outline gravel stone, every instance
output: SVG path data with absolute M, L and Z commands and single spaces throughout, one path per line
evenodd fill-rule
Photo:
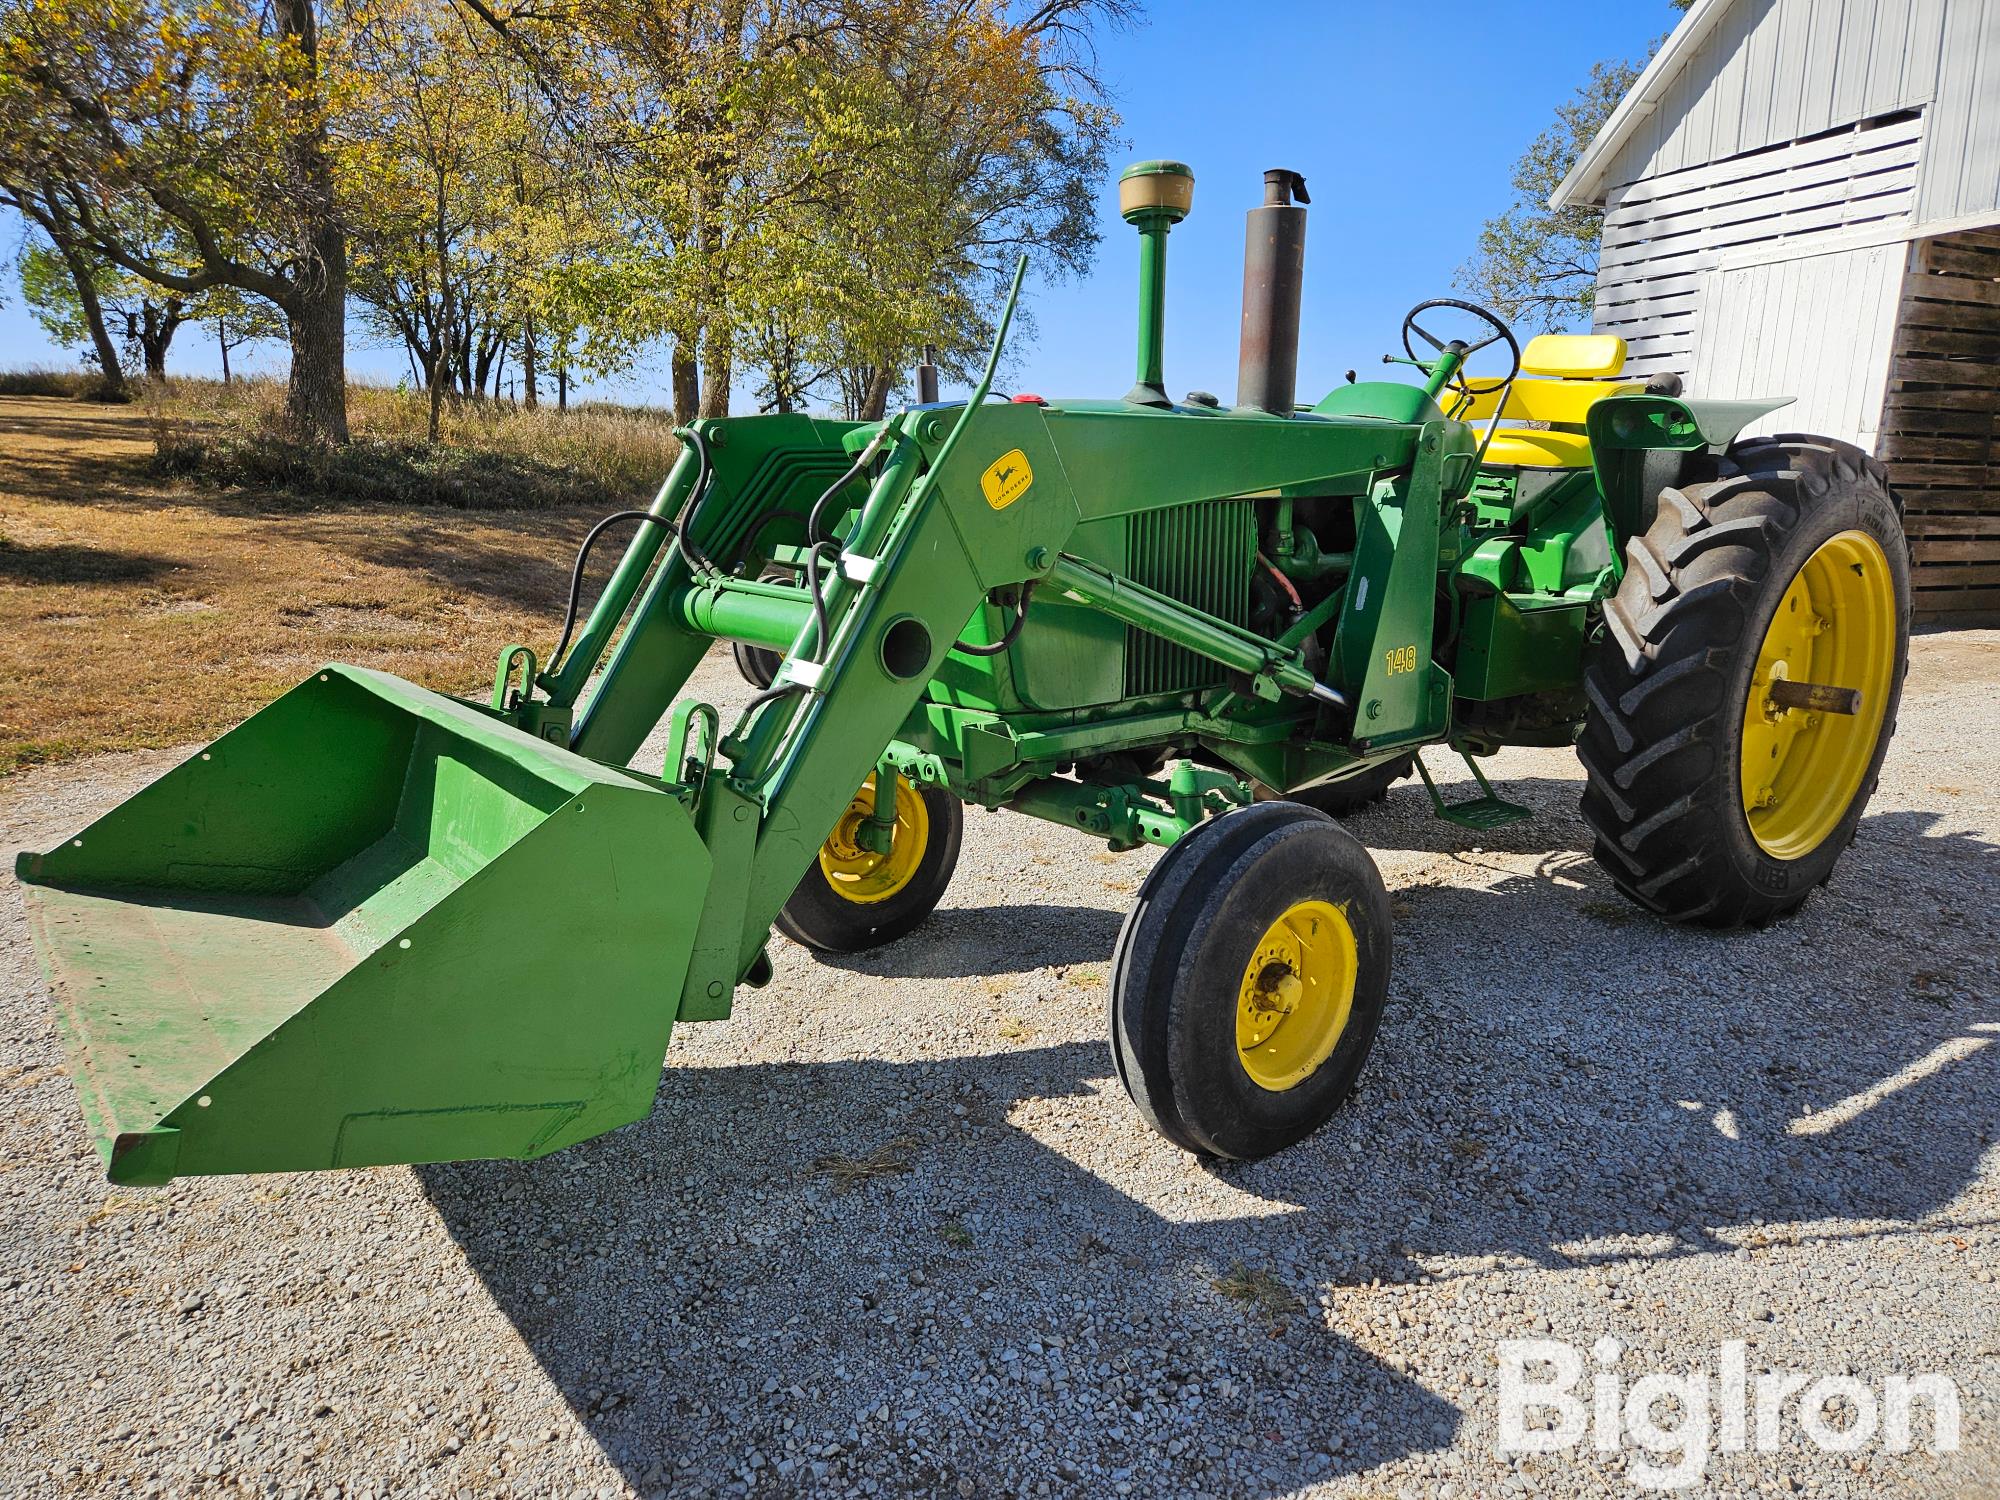
M 1759 933 L 1672 929 L 1625 905 L 1589 858 L 1572 755 L 1511 750 L 1490 763 L 1496 783 L 1538 817 L 1476 837 L 1434 818 L 1417 783 L 1349 823 L 1377 855 L 1396 907 L 1396 966 L 1384 1028 L 1354 1100 L 1317 1138 L 1261 1164 L 1204 1166 L 1147 1131 L 1115 1081 L 1102 1032 L 1113 938 L 1154 853 L 1109 854 L 1070 832 L 1008 814 L 969 812 L 962 866 L 940 912 L 896 945 L 827 963 L 776 940 L 772 984 L 740 993 L 730 1021 L 677 1028 L 650 1118 L 548 1159 L 111 1188 L 84 1135 L 13 884 L 0 893 L 0 1492 L 8 1495 L 529 1496 L 1470 1496 L 1631 1494 L 1636 1449 L 1497 1455 L 1497 1341 L 1543 1335 L 1612 1354 L 1619 1377 L 1713 1367 L 1720 1343 L 1744 1339 L 1750 1371 L 1948 1374 L 1961 1390 L 1963 1453 L 1819 1453 L 1788 1419 L 1782 1451 L 1714 1454 L 1701 1494 L 1994 1494 L 2000 1363 L 2000 976 L 2000 799 L 1990 767 L 2000 736 L 2000 631 L 1919 637 L 1897 742 L 1854 848 L 1799 916 Z M 183 757 L 187 750 L 101 757 L 0 783 L 0 828 L 10 847 L 46 847 Z M 888 1149 L 909 1167 L 842 1190 L 816 1162 Z M 729 708 L 748 691 L 712 656 L 693 687 Z M 1256 1272 L 1257 1295 L 1236 1301 L 1216 1283 Z

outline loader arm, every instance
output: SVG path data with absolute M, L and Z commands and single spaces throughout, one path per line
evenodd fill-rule
M 1452 423 L 1419 428 L 1336 417 L 1220 416 L 1207 421 L 1115 403 L 1000 403 L 969 410 L 918 408 L 894 416 L 877 433 L 798 420 L 717 419 L 691 429 L 708 454 L 716 500 L 697 517 L 694 550 L 717 556 L 770 504 L 756 477 L 773 472 L 840 476 L 830 445 L 877 446 L 881 467 L 847 518 L 840 561 L 825 577 L 826 643 L 802 593 L 703 570 L 679 540 L 666 547 L 578 720 L 572 748 L 596 762 L 623 763 L 661 719 L 718 632 L 756 639 L 787 650 L 771 692 L 724 740 L 722 760 L 702 791 L 696 819 L 716 865 L 677 1016 L 688 1021 L 727 1013 L 729 995 L 756 967 L 775 918 L 858 787 L 913 718 L 959 637 L 993 590 L 1055 578 L 1085 588 L 1067 557 L 1081 525 L 1134 512 L 1285 489 L 1311 494 L 1346 487 L 1397 513 L 1413 504 L 1393 586 L 1388 548 L 1375 594 L 1355 611 L 1347 658 L 1356 690 L 1379 680 L 1377 633 L 1429 626 L 1440 455 L 1469 442 Z M 1192 649 L 1238 652 L 1304 705 L 1316 684 L 1294 643 L 1206 636 L 1217 628 L 1194 611 L 1171 606 L 1164 628 L 1181 630 Z M 1441 692 L 1419 681 L 1398 685 L 1383 732 L 1415 732 L 1439 712 Z M 825 486 L 797 482 L 778 504 L 785 515 L 803 518 Z M 551 678 L 556 693 L 590 674 L 579 657 Z M 677 503 L 698 461 L 686 458 L 687 471 L 663 493 Z M 1111 610 L 1135 607 L 1107 595 L 1084 601 Z M 626 562 L 636 573 L 648 547 L 643 535 Z M 620 609 L 615 582 L 600 610 Z M 595 617 L 584 639 L 610 636 Z M 954 449 L 949 439 L 962 417 L 966 436 Z

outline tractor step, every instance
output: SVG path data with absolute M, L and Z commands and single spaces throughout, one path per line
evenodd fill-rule
M 1461 756 L 1481 789 L 1481 796 L 1448 803 L 1439 790 L 1420 753 L 1415 756 L 1415 764 L 1431 797 L 1436 814 L 1442 819 L 1469 829 L 1482 831 L 1502 827 L 1531 818 L 1533 810 L 1499 797 L 1469 754 L 1460 751 Z

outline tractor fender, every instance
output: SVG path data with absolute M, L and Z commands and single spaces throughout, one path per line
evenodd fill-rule
M 1661 487 L 1676 481 L 1682 466 L 1663 456 L 1670 454 L 1722 453 L 1750 423 L 1795 401 L 1795 397 L 1743 399 L 1693 399 L 1648 392 L 1602 398 L 1590 406 L 1584 420 L 1598 487 L 1615 535 L 1615 549 L 1621 554 L 1626 541 L 1645 530 Z

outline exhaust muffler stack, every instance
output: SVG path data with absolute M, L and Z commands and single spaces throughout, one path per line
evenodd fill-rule
M 1303 176 L 1288 169 L 1266 170 L 1264 203 L 1247 214 L 1237 405 L 1288 416 L 1295 410 L 1298 352 L 1308 196 Z

